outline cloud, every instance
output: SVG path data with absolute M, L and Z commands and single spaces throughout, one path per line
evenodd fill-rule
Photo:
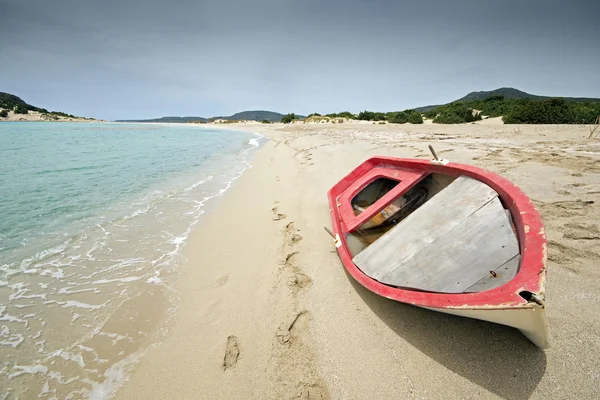
M 256 107 L 298 113 L 369 110 L 394 110 L 453 100 L 471 91 L 510 86 L 542 95 L 596 96 L 600 87 L 594 68 L 600 61 L 597 49 L 600 26 L 594 19 L 600 12 L 598 2 L 518 1 L 433 1 L 405 2 L 386 0 L 307 1 L 289 0 L 224 0 L 217 2 L 147 0 L 143 1 L 5 0 L 0 5 L 0 37 L 8 38 L 0 49 L 0 64 L 6 77 L 1 90 L 14 93 L 37 105 L 81 115 L 112 119 L 154 117 L 165 115 L 222 115 Z

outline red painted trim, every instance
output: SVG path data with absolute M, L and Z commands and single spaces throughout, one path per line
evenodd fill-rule
M 528 303 L 518 293 L 524 290 L 543 295 L 546 275 L 547 249 L 544 227 L 539 213 L 527 195 L 515 185 L 506 179 L 489 171 L 473 166 L 454 163 L 449 163 L 445 166 L 432 164 L 428 161 L 411 159 L 402 159 L 387 157 L 374 157 L 365 161 L 330 189 L 328 196 L 334 234 L 339 234 L 343 244 L 338 249 L 338 253 L 344 266 L 354 279 L 368 289 L 382 296 L 398 301 L 420 306 L 440 308 L 500 308 L 523 307 Z M 382 284 L 366 275 L 353 263 L 345 239 L 348 232 L 338 211 L 337 200 L 341 196 L 358 181 L 372 169 L 391 165 L 395 169 L 411 170 L 415 173 L 438 173 L 454 176 L 464 175 L 484 182 L 496 191 L 504 205 L 511 211 L 517 232 L 521 253 L 520 269 L 515 277 L 503 286 L 485 292 L 462 294 L 435 293 L 397 288 Z
M 400 195 L 411 188 L 428 173 L 425 171 L 416 171 L 413 169 L 400 168 L 391 165 L 389 166 L 379 166 L 372 169 L 351 185 L 342 195 L 338 196 L 339 211 L 340 217 L 345 224 L 347 231 L 352 231 L 356 229 L 372 218 L 384 208 L 393 202 Z M 352 199 L 366 186 L 377 179 L 382 177 L 392 179 L 400 182 L 396 186 L 375 203 L 360 214 L 355 217 L 351 204 Z

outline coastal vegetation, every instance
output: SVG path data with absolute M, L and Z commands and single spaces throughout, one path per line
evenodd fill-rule
M 30 105 L 25 102 L 20 98 L 11 94 L 7 93 L 0 92 L 0 108 L 7 110 L 11 110 L 18 114 L 26 114 L 30 111 L 47 112 L 46 110 Z
M 437 109 L 427 113 L 426 116 L 433 119 L 433 123 L 446 124 L 467 123 L 483 119 L 479 111 L 467 106 L 462 103 L 454 103 L 436 112 Z
M 347 111 L 342 111 L 344 112 L 326 114 L 325 117 L 332 118 L 345 118 L 351 120 L 356 120 L 376 122 L 384 122 L 396 124 L 402 124 L 406 123 L 419 124 L 423 123 L 423 119 L 421 113 L 415 110 L 409 109 L 404 111 L 388 112 L 361 111 L 359 114 L 353 114 Z M 306 118 L 319 117 L 322 115 L 318 113 L 312 113 Z
M 326 114 L 327 117 L 334 118 L 339 118 L 356 119 L 354 120 L 358 119 L 358 116 L 355 114 L 353 114 L 348 111 L 341 111 L 343 112 L 336 113 Z
M 70 118 L 80 118 L 70 114 L 57 111 L 48 111 L 48 109 L 36 107 L 27 103 L 20 98 L 14 95 L 8 93 L 0 92 L 0 110 L 1 108 L 0 117 L 7 118 L 8 116 L 8 111 L 14 112 L 14 114 L 25 115 L 31 112 L 38 112 L 42 120 L 56 121 L 58 120 Z
M 288 124 L 296 120 L 298 120 L 298 115 L 297 117 L 295 113 L 290 113 L 282 117 L 281 122 L 285 124 Z
M 495 95 L 484 99 L 458 102 L 452 103 L 435 108 L 424 113 L 425 117 L 432 119 L 434 123 L 448 124 L 473 122 L 481 119 L 482 115 L 489 117 L 502 117 L 505 124 L 593 124 L 600 113 L 600 102 L 568 100 L 563 98 L 544 98 L 540 99 L 530 98 L 507 99 L 500 95 Z

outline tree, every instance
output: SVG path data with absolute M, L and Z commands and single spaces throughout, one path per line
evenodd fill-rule
M 5 118 L 9 117 L 8 116 L 8 111 L 4 109 L 3 108 L 0 112 L 0 117 Z
M 386 115 L 388 122 L 396 124 L 403 124 L 407 122 L 408 122 L 408 115 L 404 112 L 391 112 L 386 114 Z
M 28 114 L 28 110 L 26 106 L 22 104 L 18 104 L 14 109 L 14 113 L 17 114 Z
M 380 112 L 376 112 L 366 111 L 367 110 L 360 112 L 358 115 L 358 120 L 377 121 L 384 121 L 386 120 L 386 116 L 384 113 Z
M 357 116 L 353 114 L 348 111 L 343 111 L 339 113 L 338 112 L 337 117 L 351 119 L 357 119 Z
M 286 115 L 281 119 L 281 121 L 282 123 L 287 124 L 291 123 L 293 121 L 298 119 L 298 117 L 294 114 L 296 113 L 290 113 Z
M 423 119 L 421 113 L 415 110 L 412 110 L 408 116 L 408 122 L 412 124 L 421 124 L 423 123 Z

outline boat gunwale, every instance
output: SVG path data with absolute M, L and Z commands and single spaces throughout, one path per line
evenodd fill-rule
M 369 290 L 381 296 L 405 303 L 426 307 L 456 309 L 503 309 L 541 307 L 537 303 L 533 303 L 520 296 L 521 292 L 526 291 L 536 294 L 539 300 L 544 300 L 545 284 L 547 265 L 547 244 L 544 227 L 540 214 L 531 200 L 521 189 L 507 179 L 490 171 L 474 166 L 450 162 L 445 165 L 435 164 L 428 160 L 376 156 L 366 160 L 343 178 L 327 192 L 334 234 L 339 235 L 342 244 L 338 248 L 338 253 L 345 268 L 356 281 Z M 515 277 L 504 285 L 486 291 L 470 293 L 436 293 L 389 286 L 381 283 L 365 274 L 354 264 L 346 242 L 346 236 L 349 232 L 341 219 L 338 207 L 338 198 L 372 169 L 385 165 L 454 176 L 464 175 L 481 181 L 496 191 L 505 206 L 510 210 L 517 233 L 521 255 L 520 267 Z

